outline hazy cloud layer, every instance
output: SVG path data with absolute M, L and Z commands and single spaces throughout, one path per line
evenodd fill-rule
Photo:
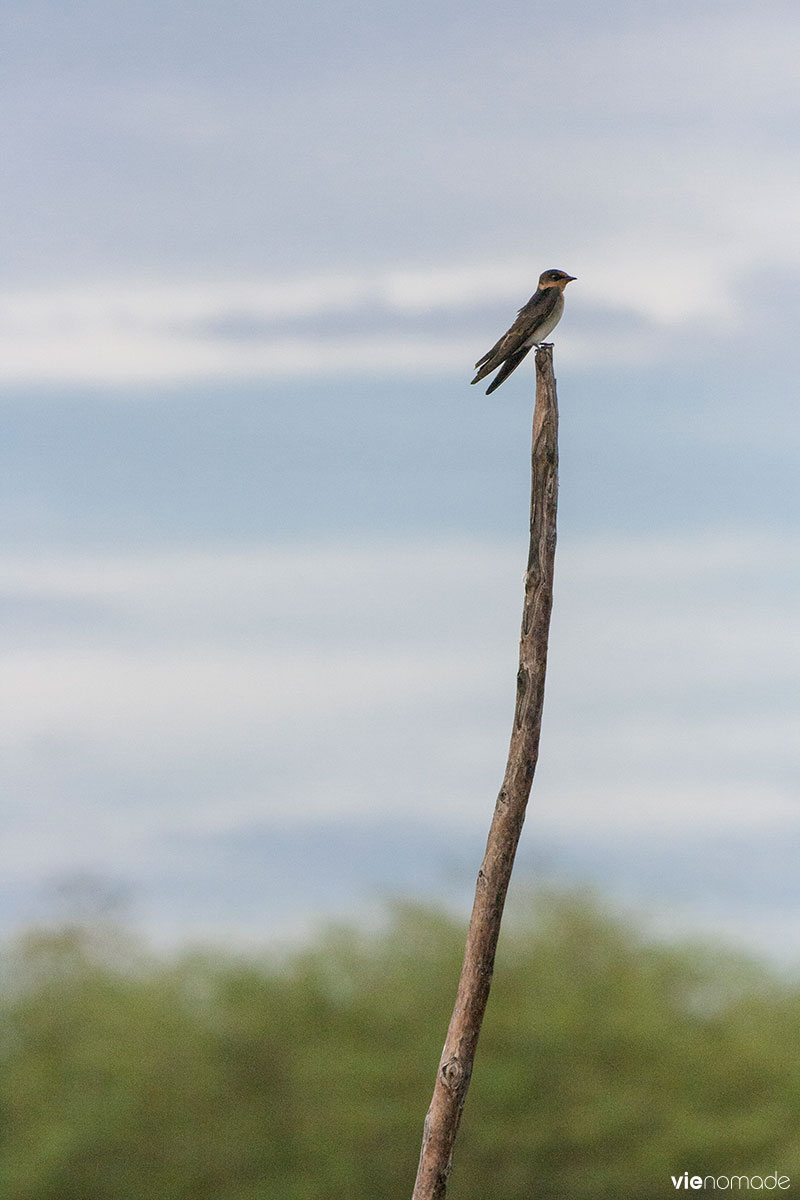
M 676 337 L 697 345 L 766 332 L 753 315 L 753 288 L 762 305 L 778 277 L 796 289 L 800 274 L 796 89 L 797 10 L 783 4 L 649 7 L 646 15 L 621 2 L 606 8 L 600 25 L 584 4 L 565 4 L 543 24 L 531 6 L 476 4 L 466 11 L 443 1 L 416 11 L 352 10 L 318 4 L 293 14 L 242 1 L 221 26 L 209 10 L 111 6 L 114 18 L 85 2 L 70 8 L 69 19 L 50 3 L 10 5 L 7 23 L 9 97 L 3 109 L 14 167 L 6 180 L 8 290 L 0 300 L 0 372 L 7 381 L 130 383 L 285 375 L 454 373 L 476 357 L 532 291 L 541 268 L 560 264 L 578 276 L 561 339 L 573 362 L 636 362 L 661 360 Z M 454 336 L 447 315 L 460 314 L 464 331 Z
M 3 606 L 28 611 L 28 629 L 4 640 L 3 774 L 15 878 L 57 871 L 74 863 L 137 877 L 165 838 L 192 832 L 220 836 L 267 825 L 377 816 L 482 826 L 502 769 L 512 704 L 520 588 L 519 565 L 509 548 L 460 541 L 381 548 L 269 547 L 211 555 L 63 556 L 43 561 L 5 560 Z M 703 836 L 767 824 L 793 830 L 797 823 L 796 733 L 800 701 L 795 683 L 800 627 L 779 586 L 797 586 L 795 542 L 729 536 L 648 542 L 615 540 L 567 547 L 560 555 L 557 612 L 553 630 L 544 749 L 533 825 L 541 834 L 652 837 L 669 830 Z
M 800 251 L 796 4 L 569 1 L 547 9 L 519 0 L 413 0 L 401 6 L 234 0 L 225 8 L 114 0 L 9 0 L 0 18 L 4 57 L 0 133 L 4 145 L 0 372 L 5 430 L 2 459 L 4 717 L 1 728 L 8 889 L 82 866 L 132 880 L 161 900 L 154 924 L 180 909 L 203 924 L 217 895 L 246 923 L 265 863 L 322 907 L 366 879 L 416 880 L 425 896 L 438 886 L 424 831 L 451 822 L 479 841 L 502 766 L 511 712 L 522 553 L 508 542 L 524 524 L 531 374 L 521 370 L 490 403 L 467 385 L 471 365 L 503 331 L 549 265 L 577 275 L 557 337 L 562 413 L 562 535 L 544 745 L 530 836 L 604 863 L 608 879 L 649 861 L 654 890 L 668 860 L 739 855 L 752 837 L 790 894 L 787 850 L 797 835 L 797 303 Z M 389 825 L 430 874 L 394 875 L 392 855 L 375 851 Z M 702 872 L 696 890 L 675 884 L 669 903 L 702 905 Z M 324 873 L 332 844 L 346 867 Z
M 539 269 L 528 259 L 516 263 L 265 280 L 214 282 L 101 282 L 0 292 L 0 380 L 13 384 L 130 386 L 286 378 L 386 377 L 464 375 L 485 343 L 494 339 L 534 288 Z M 787 285 L 794 268 L 800 281 L 800 259 L 754 263 L 744 254 L 725 256 L 699 252 L 650 249 L 645 260 L 628 245 L 625 257 L 585 253 L 581 258 L 584 276 L 569 295 L 569 319 L 555 335 L 573 367 L 666 363 L 679 339 L 684 354 L 694 361 L 752 336 L 752 280 L 760 290 L 756 269 L 778 274 L 780 285 Z M 767 293 L 760 303 L 759 335 L 769 344 L 791 337 L 789 314 Z M 620 271 L 636 284 L 622 290 L 609 290 L 607 281 Z

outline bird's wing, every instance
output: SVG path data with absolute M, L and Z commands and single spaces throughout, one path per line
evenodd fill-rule
M 555 288 L 549 288 L 537 292 L 520 310 L 517 318 L 509 329 L 490 350 L 475 365 L 477 373 L 472 383 L 476 383 L 492 372 L 525 344 L 535 331 L 537 327 L 550 313 L 558 301 L 559 291 Z M 521 357 L 514 363 L 515 367 L 521 361 Z
M 475 365 L 477 373 L 472 383 L 478 382 L 497 368 L 506 358 L 520 347 L 530 335 L 531 324 L 526 314 L 527 305 L 521 309 L 517 318 L 509 329 L 498 341 Z
M 490 395 L 516 368 L 523 360 L 531 348 L 530 346 L 522 345 L 517 351 L 509 355 L 505 360 L 499 372 L 486 390 L 486 395 Z

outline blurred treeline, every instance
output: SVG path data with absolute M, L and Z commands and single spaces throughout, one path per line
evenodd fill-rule
M 4 952 L 2 982 L 2 1078 L 0 1198 L 16 1200 L 408 1200 L 414 1176 L 422 1125 L 454 995 L 464 935 L 464 926 L 435 911 L 399 906 L 378 934 L 339 928 L 305 949 L 268 960 L 197 951 L 166 959 L 145 951 L 116 922 L 100 918 L 32 930 Z M 669 1175 L 782 1172 L 800 1181 L 800 985 L 742 957 L 653 942 L 588 898 L 548 894 L 517 908 L 507 925 L 448 1192 L 454 1200 L 646 1200 L 674 1193 Z

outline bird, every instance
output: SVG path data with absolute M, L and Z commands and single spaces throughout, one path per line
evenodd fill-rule
M 491 394 L 517 368 L 532 347 L 538 347 L 559 322 L 564 310 L 564 290 L 567 284 L 576 278 L 559 269 L 549 269 L 540 274 L 537 290 L 527 303 L 520 309 L 517 318 L 506 333 L 498 341 L 475 365 L 477 373 L 471 384 L 477 383 L 499 367 L 501 368 L 487 389 L 486 395 Z

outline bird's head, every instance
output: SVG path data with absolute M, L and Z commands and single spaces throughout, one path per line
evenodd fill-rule
M 576 278 L 559 269 L 549 269 L 542 273 L 539 279 L 538 286 L 540 290 L 551 288 L 557 288 L 563 291 L 568 283 Z

